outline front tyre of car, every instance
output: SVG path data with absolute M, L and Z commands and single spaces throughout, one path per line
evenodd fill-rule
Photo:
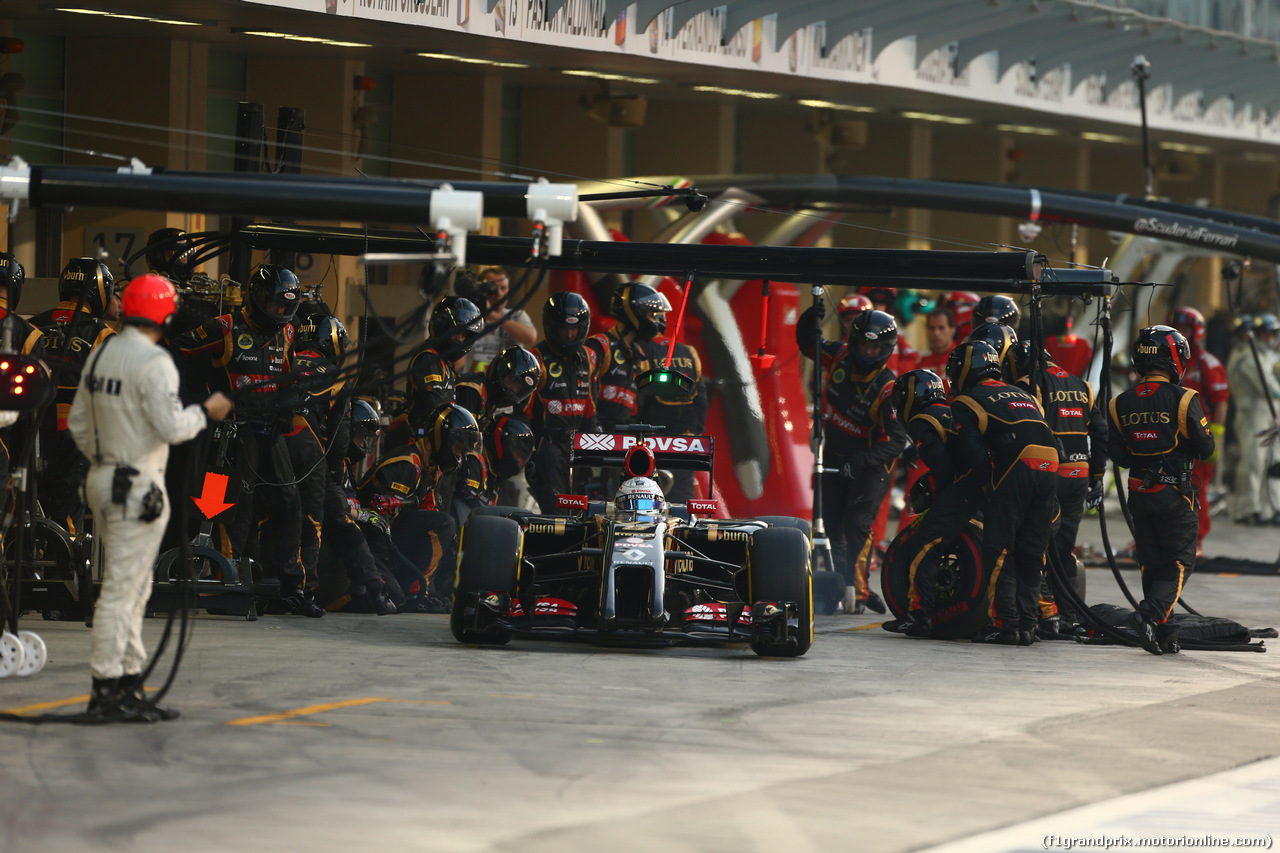
M 522 546 L 523 531 L 517 522 L 505 517 L 489 515 L 473 515 L 464 526 L 459 542 L 458 561 L 450 620 L 451 632 L 460 642 L 487 645 L 503 645 L 511 639 L 511 630 L 506 626 L 512 599 L 516 593 Z
M 748 550 L 746 567 L 754 636 L 750 646 L 759 656 L 796 657 L 804 655 L 812 644 L 814 623 L 813 612 L 812 578 L 810 567 L 809 540 L 799 528 L 773 527 L 756 531 L 752 536 Z

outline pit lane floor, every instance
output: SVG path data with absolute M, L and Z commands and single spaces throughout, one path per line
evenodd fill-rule
M 1245 779 L 1221 773 L 1280 755 L 1280 640 L 1268 654 L 1191 652 L 1160 659 L 1134 649 L 1049 643 L 1019 649 L 909 640 L 875 628 L 881 617 L 820 616 L 816 642 L 805 659 L 760 660 L 746 648 L 635 650 L 525 641 L 490 650 L 463 646 L 451 639 L 444 616 L 328 616 L 320 620 L 268 616 L 255 623 L 203 615 L 170 701 L 184 712 L 180 721 L 150 726 L 73 727 L 0 724 L 0 852 L 98 850 L 160 851 L 355 850 L 504 851 L 755 851 L 914 850 L 952 842 L 987 851 L 1041 849 L 1045 834 L 1080 835 L 1091 826 L 1143 836 L 1184 832 L 1280 835 L 1280 762 L 1252 764 Z M 51 664 L 32 678 L 0 680 L 0 706 L 12 709 L 86 694 L 88 634 L 83 625 L 26 620 L 50 645 Z M 1193 578 L 1186 597 L 1199 610 L 1254 625 L 1280 623 L 1280 578 L 1203 576 Z M 1275 558 L 1280 533 L 1217 524 L 1209 551 Z M 1090 601 L 1123 601 L 1108 571 L 1088 571 Z M 153 644 L 163 623 L 149 619 L 146 638 Z M 1201 787 L 1160 789 L 1189 779 Z

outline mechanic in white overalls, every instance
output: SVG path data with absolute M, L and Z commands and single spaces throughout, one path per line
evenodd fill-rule
M 178 399 L 179 377 L 170 354 L 158 344 L 177 307 L 174 287 L 161 276 L 149 274 L 133 279 L 123 292 L 123 332 L 95 349 L 85 366 L 67 424 L 78 447 L 92 462 L 86 478 L 86 496 L 105 549 L 103 585 L 96 604 L 91 639 L 90 665 L 93 682 L 88 712 L 105 720 L 148 722 L 176 717 L 178 712 L 153 706 L 143 699 L 140 675 L 148 657 L 140 635 L 145 605 L 149 597 L 152 571 L 171 510 L 164 485 L 169 446 L 195 437 L 210 420 L 222 421 L 234 406 L 224 394 L 214 393 L 201 404 L 182 407 Z

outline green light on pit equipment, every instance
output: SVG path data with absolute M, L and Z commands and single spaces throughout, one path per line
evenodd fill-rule
M 659 382 L 669 382 L 671 378 L 670 374 L 664 373 L 658 373 L 655 378 Z

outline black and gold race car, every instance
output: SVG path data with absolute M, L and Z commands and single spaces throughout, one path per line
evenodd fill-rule
M 758 655 L 790 657 L 805 655 L 813 640 L 813 603 L 809 523 L 795 518 L 718 519 L 718 502 L 691 500 L 683 506 L 624 509 L 580 495 L 561 495 L 556 515 L 535 514 L 510 508 L 488 507 L 473 511 L 461 533 L 451 621 L 452 634 L 463 643 L 506 644 L 513 636 L 585 639 L 592 642 L 648 645 L 687 643 L 748 643 Z M 649 477 L 655 468 L 712 471 L 712 437 L 648 435 L 638 432 L 575 435 L 571 467 L 622 467 L 629 477 Z

